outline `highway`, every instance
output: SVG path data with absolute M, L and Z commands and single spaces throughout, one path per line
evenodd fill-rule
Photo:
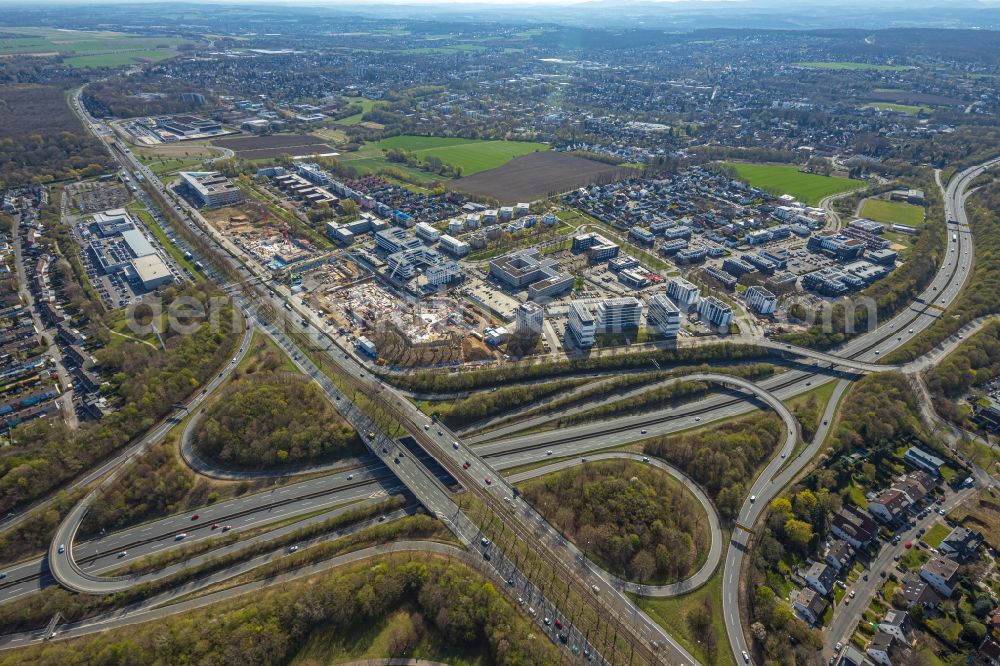
M 822 362 L 875 372 L 880 356 L 898 347 L 932 323 L 957 296 L 971 270 L 972 244 L 963 206 L 968 184 L 977 174 L 1000 159 L 958 173 L 947 186 L 945 210 L 948 221 L 948 251 L 939 272 L 913 305 L 884 325 L 831 352 L 821 353 L 784 347 L 786 351 Z M 512 440 L 471 450 L 440 424 L 428 424 L 424 432 L 411 433 L 469 489 L 481 495 L 510 503 L 509 515 L 514 522 L 533 533 L 542 549 L 571 556 L 574 549 L 529 507 L 513 498 L 511 488 L 484 459 L 510 455 L 532 455 L 537 461 L 540 442 L 533 442 L 534 452 L 526 448 L 524 441 Z M 443 519 L 467 545 L 475 546 L 478 529 L 459 511 L 441 483 L 410 455 L 396 455 L 395 443 L 341 394 L 342 402 L 359 432 L 373 432 L 375 437 L 365 438 L 372 450 L 431 511 Z M 598 602 L 618 617 L 625 617 L 638 634 L 669 647 L 674 661 L 694 662 L 690 656 L 614 587 L 613 583 L 585 566 L 578 575 L 583 584 L 595 585 Z M 804 452 L 791 461 L 777 456 L 754 483 L 756 502 L 747 501 L 740 514 L 741 524 L 753 524 L 767 503 L 812 457 Z M 731 645 L 738 660 L 746 648 L 738 616 L 731 617 L 738 607 L 738 577 L 743 533 L 738 531 L 728 551 L 724 573 L 724 604 Z M 589 439 L 603 438 L 603 447 L 638 439 L 643 417 L 631 417 L 636 420 L 623 429 L 622 423 L 598 424 L 586 432 L 561 431 L 557 443 L 548 434 L 550 446 L 560 445 L 560 456 L 572 452 L 573 446 L 587 448 Z M 349 350 L 328 354 L 346 376 L 357 377 L 365 390 L 384 391 L 386 402 L 411 425 L 428 421 L 413 405 L 382 384 L 355 361 Z M 742 399 L 708 399 L 677 410 L 674 418 L 655 424 L 667 432 L 740 412 Z M 815 380 L 814 372 L 795 370 L 761 383 L 765 396 L 783 396 L 807 391 Z M 106 584 L 77 570 L 70 557 L 56 558 L 57 539 L 49 550 L 54 572 L 62 580 L 67 576 L 88 591 Z M 338 389 L 304 357 L 296 363 L 322 386 L 333 401 Z M 269 295 L 257 293 L 274 304 L 285 304 L 274 292 Z M 816 447 L 827 429 L 826 422 L 809 448 Z M 159 188 L 163 185 L 146 169 L 147 180 Z M 197 215 L 181 206 L 177 210 L 182 218 Z M 143 167 L 129 157 L 131 169 L 142 171 Z M 225 247 L 226 241 L 209 231 L 214 241 Z M 837 401 L 833 399 L 827 409 L 831 417 Z M 305 317 L 316 323 L 315 313 L 305 312 Z M 511 441 L 521 444 L 520 451 L 512 451 Z M 841 393 L 848 383 L 840 381 L 836 390 Z M 297 348 L 290 340 L 286 349 L 293 353 Z M 333 350 L 324 338 L 319 347 Z M 791 450 L 787 441 L 781 450 L 788 455 Z M 314 327 L 309 332 L 318 337 L 322 335 Z M 267 328 L 268 322 L 260 320 L 257 325 Z M 60 536 L 73 536 L 60 528 Z M 80 513 L 70 523 L 79 524 Z M 74 98 L 79 110 L 79 93 Z M 794 425 L 790 432 L 794 446 Z M 271 335 L 284 335 L 275 329 Z
M 949 235 L 947 256 L 931 283 L 918 299 L 924 303 L 933 303 L 939 313 L 957 298 L 971 272 L 972 262 L 972 235 L 969 229 L 964 204 L 969 183 L 984 170 L 1000 162 L 999 157 L 982 164 L 965 170 L 955 175 L 944 190 L 946 222 Z M 750 652 L 743 629 L 744 625 L 740 617 L 740 589 L 743 555 L 749 543 L 749 534 L 738 529 L 733 536 L 724 566 L 723 595 L 724 618 L 732 651 L 738 664 Z M 913 306 L 884 326 L 843 346 L 838 352 L 867 360 L 900 346 L 912 335 L 931 324 L 938 315 L 929 313 L 930 307 L 924 307 L 913 317 Z M 772 478 L 766 486 L 758 487 L 762 479 L 768 478 L 768 470 L 761 474 L 751 491 L 756 493 L 756 503 L 745 502 L 737 523 L 749 526 L 755 525 L 764 508 L 807 463 L 823 444 L 840 398 L 847 385 L 843 380 L 838 385 L 824 413 L 822 424 L 818 429 L 810 446 L 812 453 L 798 457 L 799 464 L 791 464 L 776 478 Z M 891 340 L 894 332 L 897 340 Z M 902 333 L 907 326 L 907 334 Z
M 404 452 L 370 417 L 359 409 L 302 352 L 285 334 L 264 317 L 257 317 L 257 326 L 264 329 L 286 349 L 300 370 L 312 377 L 344 416 L 358 431 L 373 454 L 384 461 L 407 488 L 431 513 L 439 517 L 468 548 L 476 548 L 481 532 L 454 503 L 449 492 L 423 464 Z M 73 539 L 92 497 L 73 508 L 60 526 L 50 547 L 49 564 L 53 576 L 66 587 L 85 593 L 104 594 L 124 589 L 134 582 L 129 579 L 105 578 L 88 574 L 81 569 L 71 556 Z M 342 358 L 338 353 L 328 355 L 340 368 L 341 380 L 356 388 L 377 406 L 381 404 L 391 410 L 389 403 L 380 401 L 381 382 L 365 374 L 345 353 Z M 166 202 L 172 198 L 158 179 L 126 150 L 112 155 L 130 172 L 143 174 L 149 186 L 157 189 Z M 209 236 L 231 256 L 216 253 L 219 260 L 227 262 L 235 275 L 246 269 L 234 248 L 229 248 L 208 225 L 201 226 L 194 224 L 193 231 L 202 236 Z M 495 553 L 489 560 L 497 574 L 517 585 L 523 576 L 501 551 L 494 549 Z M 564 629 L 567 638 L 601 660 L 601 656 L 573 626 Z M 266 292 L 245 282 L 240 287 L 257 298 L 284 303 L 272 289 Z M 81 107 L 78 89 L 73 96 L 73 106 L 95 134 L 101 135 L 101 130 Z M 175 211 L 180 219 L 200 217 L 185 204 L 174 198 Z M 419 439 L 422 435 L 407 418 L 400 419 L 396 419 Z M 556 608 L 540 595 L 538 595 L 538 606 Z M 249 311 L 241 296 L 233 295 L 242 309 Z M 261 282 L 268 281 L 269 276 L 259 275 Z

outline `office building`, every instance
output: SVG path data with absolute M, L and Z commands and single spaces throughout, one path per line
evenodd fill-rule
M 457 257 L 465 256 L 471 251 L 471 247 L 469 243 L 458 239 L 450 235 L 446 234 L 440 237 L 439 248 Z
M 587 252 L 588 258 L 592 261 L 602 261 L 610 259 L 618 255 L 619 251 L 619 246 L 606 238 L 596 233 L 591 232 L 586 234 L 579 234 L 573 237 L 572 242 L 572 252 Z
M 765 288 L 758 286 L 753 286 L 745 291 L 746 302 L 749 308 L 754 312 L 761 315 L 769 315 L 774 313 L 777 307 L 777 297 Z
M 674 303 L 683 310 L 687 310 L 698 302 L 700 295 L 700 289 L 692 283 L 682 278 L 678 277 L 669 280 L 667 286 L 667 294 Z
M 535 300 L 542 297 L 550 297 L 571 290 L 573 285 L 573 277 L 559 270 L 559 265 L 554 259 L 542 257 L 536 248 L 516 251 L 490 261 L 490 274 L 513 289 L 528 287 L 530 299 Z
M 569 304 L 567 329 L 578 346 L 585 348 L 591 347 L 595 344 L 596 326 L 596 319 L 588 304 L 581 301 L 575 301 Z
M 718 328 L 727 328 L 732 321 L 733 317 L 733 311 L 731 307 L 712 295 L 701 299 L 698 305 L 698 312 L 703 322 L 707 323 Z
M 162 259 L 157 254 L 149 254 L 132 260 L 131 264 L 134 271 L 139 280 L 148 291 L 173 281 L 173 275 Z
M 668 297 L 665 293 L 661 292 L 652 296 L 647 305 L 647 325 L 665 337 L 676 337 L 680 329 L 681 323 L 681 311 Z
M 638 328 L 641 321 L 642 303 L 636 297 L 622 297 L 602 300 L 597 305 L 597 328 L 604 332 L 617 332 L 626 331 Z
M 635 269 L 626 269 L 618 273 L 618 278 L 621 283 L 633 289 L 641 289 L 647 286 L 650 282 L 647 274 Z
M 542 334 L 541 333 L 544 322 L 544 308 L 536 303 L 528 301 L 519 305 L 515 311 L 515 333 L 520 336 L 530 336 Z
M 180 172 L 179 175 L 184 186 L 199 207 L 211 208 L 237 204 L 243 199 L 242 191 L 227 178 L 218 172 Z
M 117 235 L 131 229 L 135 229 L 135 224 L 130 215 L 125 209 L 111 209 L 101 212 L 95 213 L 92 218 L 97 227 L 98 233 L 101 237 L 107 237 Z

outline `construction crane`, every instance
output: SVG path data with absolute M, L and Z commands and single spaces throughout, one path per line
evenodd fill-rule
M 266 207 L 263 203 L 257 202 L 256 206 L 263 220 L 265 228 L 265 240 L 268 240 L 270 235 L 269 230 L 269 216 L 268 211 Z

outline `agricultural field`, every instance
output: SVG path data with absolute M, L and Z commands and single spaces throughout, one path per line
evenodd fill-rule
M 861 108 L 866 109 L 876 109 L 882 111 L 893 111 L 915 116 L 920 113 L 930 114 L 935 110 L 931 107 L 926 105 L 914 105 L 900 104 L 888 102 L 876 102 L 863 105 Z
M 433 156 L 439 158 L 442 163 L 460 168 L 465 176 L 500 167 L 516 157 L 530 153 L 549 150 L 549 145 L 540 143 L 498 140 L 490 141 L 455 138 L 414 136 L 403 135 L 382 140 L 375 145 L 382 150 L 401 149 L 414 153 L 418 158 Z
M 813 69 L 840 70 L 860 70 L 883 71 L 898 71 L 912 69 L 908 66 L 896 65 L 884 65 L 843 61 L 809 61 L 796 63 L 798 66 Z
M 924 207 L 906 203 L 872 198 L 864 200 L 860 213 L 862 217 L 885 223 L 894 223 L 917 227 L 923 224 L 925 217 Z
M 498 168 L 449 182 L 448 187 L 453 190 L 491 197 L 499 200 L 501 204 L 511 204 L 521 201 L 532 201 L 598 181 L 604 182 L 637 175 L 636 171 L 627 167 L 610 165 L 563 152 L 542 151 L 517 157 Z
M 30 54 L 41 55 L 66 55 L 66 64 L 78 68 L 114 67 L 145 62 L 160 61 L 177 55 L 179 47 L 194 44 L 189 40 L 174 36 L 149 36 L 110 32 L 91 32 L 24 27 L 3 28 L 3 35 L 0 39 L 0 55 Z
M 805 204 L 814 206 L 827 196 L 860 188 L 865 184 L 861 181 L 846 178 L 806 173 L 793 166 L 777 166 L 727 162 L 726 165 L 732 167 L 736 172 L 738 177 L 752 186 L 777 194 L 788 194 Z
M 240 158 L 251 159 L 273 158 L 285 154 L 296 156 L 333 153 L 334 149 L 321 138 L 307 134 L 277 134 L 273 135 L 231 138 L 215 140 L 213 145 L 234 150 Z

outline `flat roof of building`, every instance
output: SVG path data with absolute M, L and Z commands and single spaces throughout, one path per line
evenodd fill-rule
M 145 256 L 132 260 L 132 264 L 139 278 L 145 283 L 152 282 L 172 275 L 169 269 L 162 259 L 154 254 Z
M 152 245 L 144 235 L 137 229 L 132 228 L 122 232 L 122 236 L 130 251 L 134 257 L 142 257 L 156 253 Z

